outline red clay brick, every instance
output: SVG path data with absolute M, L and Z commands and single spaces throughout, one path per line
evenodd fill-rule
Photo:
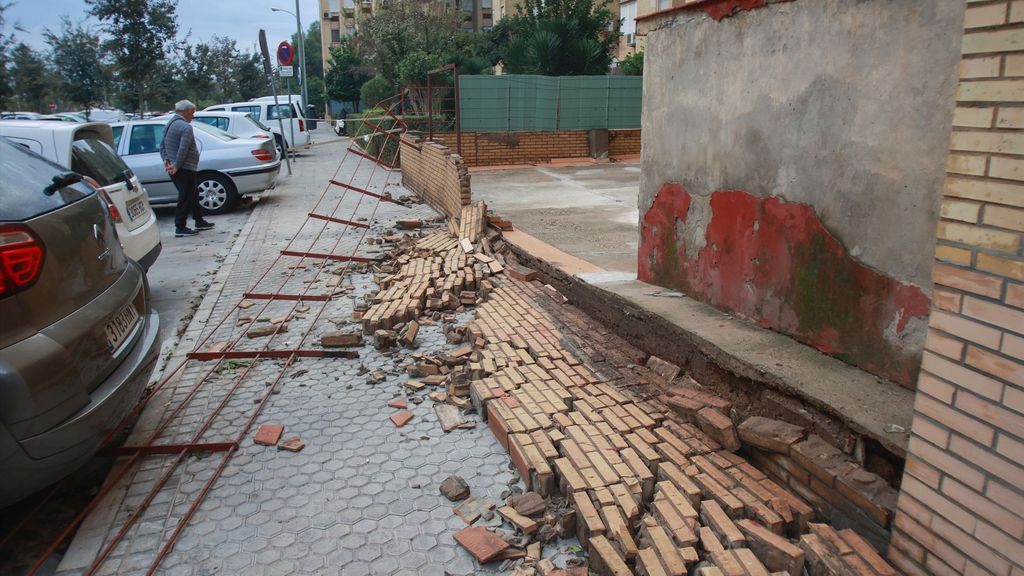
M 967 364 L 974 368 L 1020 386 L 1024 386 L 1024 366 L 1019 362 L 1015 362 L 988 351 L 971 346 L 968 350 L 966 357 Z M 1002 385 L 986 388 L 987 394 L 981 390 L 972 388 L 973 391 L 993 399 L 998 399 L 997 394 L 1002 392 Z
M 936 263 L 933 269 L 933 281 L 938 285 L 946 286 L 990 297 L 997 298 L 1001 295 L 1003 280 L 994 276 L 952 266 Z
M 998 349 L 1001 338 L 1001 332 L 996 329 L 955 314 L 948 313 L 941 310 L 933 310 L 930 317 L 930 326 L 956 337 L 979 344 L 991 349 Z
M 963 311 L 965 315 L 1019 334 L 1024 334 L 1024 311 L 972 297 L 966 297 L 963 303 Z M 996 346 L 989 346 L 995 349 Z
M 407 409 L 407 403 L 406 399 L 402 398 L 397 398 L 388 402 L 388 406 L 392 408 L 401 409 Z
M 412 412 L 405 410 L 406 411 L 401 411 L 391 415 L 390 418 L 396 427 L 402 427 L 408 423 L 414 416 Z
M 262 424 L 259 428 L 254 438 L 254 442 L 257 444 L 269 446 L 273 446 L 277 444 L 284 430 L 284 426 L 280 424 Z
M 960 387 L 965 388 L 988 398 L 995 399 L 1001 397 L 1003 384 L 986 376 L 981 373 L 926 351 L 922 358 L 922 369 L 947 381 L 956 383 Z

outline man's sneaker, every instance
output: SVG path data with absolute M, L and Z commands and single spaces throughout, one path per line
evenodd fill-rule
M 197 235 L 198 234 L 197 230 L 185 227 L 187 228 L 175 228 L 175 237 L 181 237 Z
M 195 223 L 195 229 L 200 231 L 203 230 L 208 230 L 214 228 L 214 223 L 209 222 L 205 221 L 201 221 Z

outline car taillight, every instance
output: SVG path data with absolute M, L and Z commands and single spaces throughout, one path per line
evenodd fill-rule
M 304 120 L 301 118 L 298 119 L 299 131 L 302 132 L 300 131 L 305 131 L 305 127 Z
M 122 223 L 123 221 L 122 217 L 117 207 L 107 193 L 103 190 L 97 188 L 98 194 L 106 205 L 111 218 L 116 223 Z
M 261 161 L 271 161 L 274 159 L 274 155 L 272 151 L 261 149 L 251 150 L 251 154 L 257 159 Z
M 266 139 L 270 138 L 270 136 L 266 134 L 257 134 L 259 135 L 255 135 L 252 137 L 259 139 Z
M 45 256 L 45 247 L 26 227 L 18 225 L 0 226 L 0 298 L 9 296 L 32 285 L 39 277 Z

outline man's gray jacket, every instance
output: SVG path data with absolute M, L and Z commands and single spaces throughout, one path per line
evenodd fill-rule
M 177 169 L 198 170 L 199 152 L 196 144 L 192 126 L 182 116 L 175 114 L 165 129 L 160 150 L 161 158 L 166 161 L 170 161 Z

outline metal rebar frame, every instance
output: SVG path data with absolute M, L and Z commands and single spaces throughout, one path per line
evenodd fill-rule
M 105 449 L 114 455 L 127 457 L 126 461 L 112 473 L 96 495 L 49 546 L 31 567 L 28 574 L 35 574 L 47 559 L 76 529 L 87 516 L 121 479 L 144 458 L 151 455 L 174 456 L 170 464 L 113 537 L 106 542 L 85 574 L 94 575 L 151 503 L 188 454 L 198 453 L 221 454 L 220 461 L 151 563 L 146 575 L 152 575 L 172 550 L 178 537 L 186 527 L 263 410 L 288 369 L 299 358 L 359 358 L 356 351 L 304 349 L 304 344 L 331 300 L 330 296 L 308 292 L 330 261 L 344 262 L 341 278 L 348 272 L 352 262 L 371 262 L 375 260 L 355 255 L 364 241 L 370 225 L 354 221 L 364 199 L 369 197 L 373 203 L 367 221 L 371 221 L 382 201 L 399 202 L 352 184 L 364 159 L 373 162 L 366 184 L 371 183 L 379 167 L 392 167 L 397 163 L 398 147 L 390 163 L 382 157 L 388 147 L 382 146 L 376 157 L 350 147 L 342 157 L 334 173 L 300 227 L 299 232 L 311 222 L 322 223 L 309 246 L 314 247 L 330 225 L 344 226 L 328 253 L 317 253 L 290 249 L 300 234 L 293 235 L 286 246 L 239 300 L 170 372 L 164 375 L 145 398 L 105 436 L 103 444 L 108 445 L 117 431 L 136 419 L 147 404 L 191 362 L 212 362 L 181 400 L 164 416 L 141 444 Z M 275 348 L 271 346 L 281 329 L 278 325 L 260 350 L 234 350 L 244 335 L 244 330 L 220 350 L 202 350 L 213 336 L 239 308 L 245 299 L 264 302 L 254 316 L 261 316 L 274 301 L 293 302 L 288 314 L 293 314 L 302 302 L 322 302 L 316 314 L 294 347 Z M 281 368 L 231 442 L 203 442 L 202 438 L 252 371 L 257 359 L 285 359 Z M 248 359 L 252 360 L 186 443 L 161 444 L 157 441 L 170 424 L 178 418 L 224 361 L 233 359 Z M 298 295 L 282 291 L 301 266 L 294 264 L 275 290 L 269 293 L 255 290 L 284 257 L 298 257 L 300 262 L 316 260 L 314 277 Z M 350 254 L 337 254 L 339 245 L 349 229 L 358 231 L 359 237 Z M 351 215 L 343 218 L 336 214 L 349 191 L 358 192 L 357 201 Z M 395 98 L 404 99 L 404 93 L 378 103 L 395 121 L 394 125 L 404 132 L 408 126 L 391 112 Z M 337 178 L 350 154 L 358 158 L 347 184 Z M 320 210 L 334 186 L 342 187 L 342 192 L 331 210 Z M 375 135 L 395 136 L 378 125 L 366 122 Z M 393 174 L 385 171 L 385 187 Z
M 426 88 L 427 98 L 427 125 L 428 139 L 434 140 L 434 120 L 435 112 L 441 115 L 451 114 L 456 141 L 456 153 L 462 154 L 461 124 L 460 117 L 460 92 L 458 67 L 454 64 L 447 65 L 428 71 Z M 447 72 L 451 72 L 453 76 L 453 98 L 435 98 L 433 93 L 435 88 L 433 77 Z M 446 105 L 447 101 L 451 101 L 450 107 Z M 442 89 L 447 87 L 442 85 Z

